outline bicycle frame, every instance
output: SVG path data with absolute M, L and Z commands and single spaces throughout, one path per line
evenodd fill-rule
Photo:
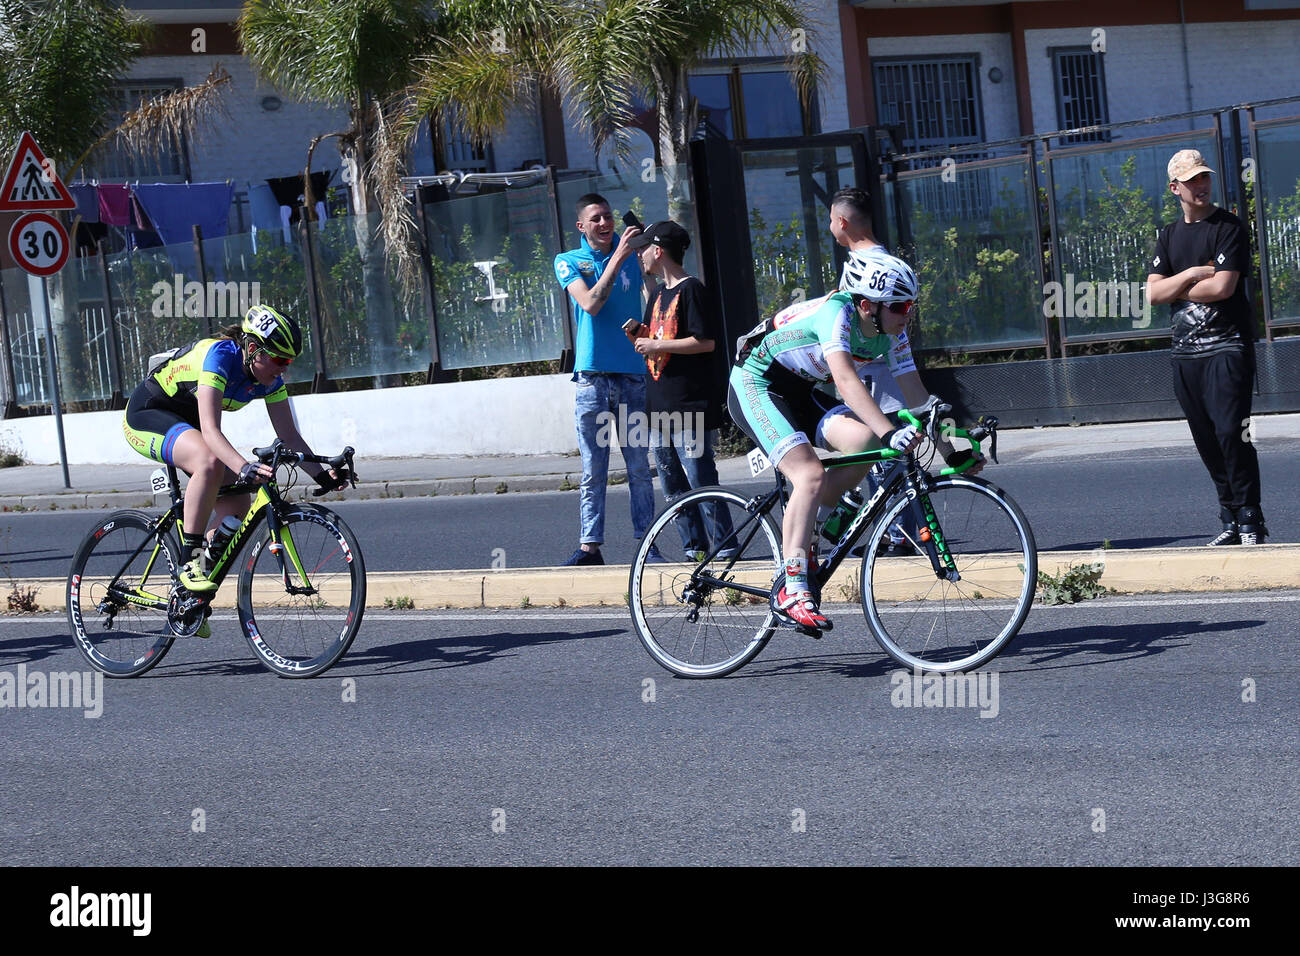
M 876 492 L 855 513 L 846 531 L 819 563 L 813 579 L 819 591 L 830 579 L 866 529 L 878 516 L 902 486 L 906 485 L 918 525 L 928 531 L 922 542 L 937 578 L 960 581 L 960 573 L 945 540 L 936 514 L 928 494 L 931 477 L 914 456 L 884 448 L 822 460 L 826 470 L 893 462 Z M 765 495 L 750 500 L 745 509 L 753 516 L 728 541 L 716 544 L 700 564 L 691 580 L 715 587 L 725 587 L 757 597 L 769 598 L 770 591 L 724 578 L 735 564 L 735 558 L 727 562 L 716 576 L 701 571 L 718 552 L 732 547 L 741 555 L 759 530 L 758 516 L 769 513 L 778 501 L 785 505 L 785 478 L 774 465 L 776 488 Z M 952 429 L 951 434 L 969 441 L 975 456 L 980 454 L 980 443 L 977 436 L 966 430 Z M 969 464 L 958 468 L 946 467 L 939 472 L 940 476 L 960 474 Z M 918 427 L 923 424 L 904 409 L 899 416 Z M 749 531 L 742 541 L 739 536 L 747 527 Z
M 215 562 L 208 576 L 219 587 L 253 532 L 264 519 L 268 522 L 271 538 L 270 550 L 279 561 L 287 592 L 296 594 L 313 593 L 308 577 L 289 532 L 278 520 L 278 510 L 285 504 L 273 479 L 262 485 L 237 484 L 222 487 L 219 494 L 226 495 L 254 492 L 254 497 L 240 525 Z M 169 466 L 171 507 L 154 522 L 154 550 L 143 572 L 142 581 L 151 573 L 162 549 L 162 538 L 174 525 L 183 532 L 184 497 L 179 490 L 178 477 L 174 466 Z M 107 588 L 109 596 L 146 607 L 168 610 L 169 595 L 158 596 L 145 591 L 139 586 L 124 588 L 118 584 L 119 576 L 143 550 L 146 542 L 142 544 L 127 557 Z M 301 581 L 308 583 L 306 588 L 290 584 L 289 568 L 283 559 L 286 551 Z

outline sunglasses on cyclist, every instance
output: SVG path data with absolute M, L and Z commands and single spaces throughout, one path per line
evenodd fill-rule
M 279 356 L 272 353 L 264 348 L 260 348 L 259 351 L 266 356 L 269 361 L 279 367 L 283 368 L 291 365 L 293 359 Z
M 908 299 L 908 301 L 884 303 L 885 306 L 889 311 L 899 315 L 906 315 L 911 311 L 914 305 L 914 301 Z

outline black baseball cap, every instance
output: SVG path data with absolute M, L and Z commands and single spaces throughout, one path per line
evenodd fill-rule
M 629 247 L 638 250 L 644 248 L 653 243 L 664 248 L 680 260 L 690 245 L 690 236 L 682 226 L 671 220 L 650 223 L 645 227 L 642 233 L 628 240 Z

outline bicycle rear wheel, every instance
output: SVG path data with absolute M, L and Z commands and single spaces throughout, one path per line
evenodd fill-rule
M 908 537 L 918 553 L 913 556 L 884 556 L 878 553 L 890 527 L 913 503 L 905 494 L 892 498 L 866 535 L 867 546 L 862 568 L 862 601 L 868 624 L 879 644 L 896 662 L 918 671 L 951 672 L 979 668 L 998 654 L 1016 635 L 1031 609 L 1037 581 L 1036 547 L 1029 523 L 1017 505 L 1001 489 L 978 477 L 949 476 L 932 480 L 928 495 L 937 526 L 928 543 L 910 532 Z M 956 564 L 956 575 L 937 577 L 929 556 L 941 537 Z
M 629 599 L 635 630 L 643 646 L 660 665 L 677 675 L 690 678 L 719 677 L 731 673 L 757 656 L 777 626 L 767 598 L 775 575 L 782 567 L 779 533 L 769 514 L 755 515 L 745 510 L 749 498 L 719 487 L 706 487 L 685 494 L 657 517 L 645 535 L 630 570 Z M 708 529 L 715 538 L 707 548 L 721 553 L 708 558 L 707 552 L 686 553 L 678 524 Z M 652 549 L 665 560 L 652 562 Z M 737 585 L 761 592 L 750 594 Z
M 280 514 L 282 548 L 272 549 L 269 528 L 241 560 L 237 606 L 243 631 L 257 657 L 269 669 L 283 677 L 312 677 L 325 671 L 344 656 L 360 628 L 365 603 L 366 583 L 362 553 L 350 528 L 331 510 L 308 504 L 294 504 Z
M 66 607 L 75 645 L 91 666 L 112 677 L 137 677 L 157 665 L 176 637 L 168 625 L 167 605 L 175 574 L 180 565 L 179 548 L 170 534 L 155 537 L 154 518 L 141 511 L 121 511 L 108 514 L 90 531 L 74 555 L 66 589 Z

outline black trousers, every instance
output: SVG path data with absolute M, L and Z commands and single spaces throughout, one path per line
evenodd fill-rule
M 1221 506 L 1235 510 L 1245 506 L 1259 507 L 1261 497 L 1260 472 L 1250 421 L 1255 365 L 1253 345 L 1248 345 L 1244 351 L 1225 351 L 1202 357 L 1173 359 L 1173 380 L 1175 394 L 1186 416 L 1197 450 L 1215 485 Z

